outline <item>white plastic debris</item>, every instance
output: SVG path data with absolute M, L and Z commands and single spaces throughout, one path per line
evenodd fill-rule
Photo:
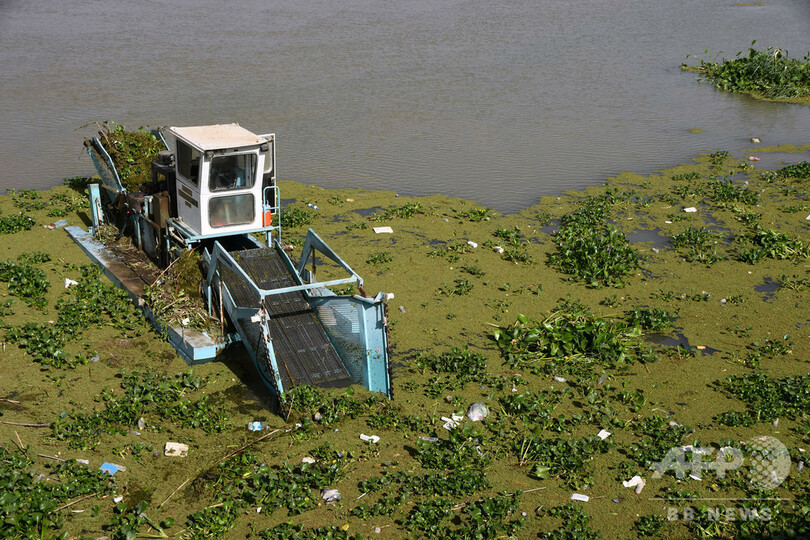
M 463 420 L 463 416 L 451 415 L 451 418 L 445 417 L 440 417 L 444 422 L 443 427 L 449 431 L 459 426 L 459 422 Z
M 467 418 L 472 421 L 480 421 L 487 417 L 488 413 L 488 410 L 486 406 L 482 401 L 471 404 L 467 412 Z
M 504 248 L 500 246 L 498 246 L 494 248 L 495 251 L 500 254 L 504 253 Z
M 399 309 L 403 314 L 407 312 L 406 311 L 404 307 L 405 306 L 400 306 Z
M 436 437 L 427 436 L 423 436 L 422 435 L 421 440 L 428 442 L 438 442 L 439 439 Z
M 254 323 L 260 323 L 262 318 L 261 313 L 257 313 L 251 317 L 250 320 L 250 321 Z
M 556 376 L 552 378 L 554 381 L 562 383 L 566 383 L 567 381 L 568 380 L 562 377 Z
M 467 245 L 468 245 L 473 248 L 477 248 L 478 246 L 479 245 L 475 242 L 471 241 L 467 241 Z
M 146 420 L 142 417 L 141 416 L 137 422 L 137 426 L 139 430 L 143 430 L 144 429 L 146 425 Z
M 190 322 L 190 318 L 185 318 L 183 319 L 182 319 L 181 323 L 183 326 L 187 326 Z
M 68 278 L 65 278 L 64 284 L 64 288 L 68 288 L 72 285 L 78 285 L 78 282 Z
M 693 213 L 697 212 L 697 208 L 693 207 L 686 207 L 688 208 L 684 208 L 684 212 L 689 213 Z
M 596 435 L 601 439 L 603 440 L 605 439 L 611 435 L 611 433 L 603 429 Z
M 378 443 L 380 439 L 380 437 L 375 435 L 367 435 L 360 433 L 360 438 L 361 440 L 373 443 Z
M 323 500 L 327 503 L 333 503 L 341 499 L 341 495 L 339 491 L 335 489 L 331 489 L 323 488 L 321 491 L 321 496 Z
M 121 503 L 119 502 L 123 501 L 123 496 L 116 496 L 118 497 L 114 497 L 113 501 L 116 503 Z
M 760 138 L 756 137 L 752 137 L 750 140 L 751 142 L 756 144 L 761 142 Z
M 309 456 L 305 456 L 307 457 L 302 458 L 302 463 L 313 464 L 317 461 L 313 458 Z
M 376 234 L 387 233 L 393 233 L 393 231 L 392 227 L 388 226 L 383 226 L 385 227 L 374 227 L 373 229 Z
M 261 422 L 257 421 L 252 421 L 254 422 L 249 422 L 248 427 L 249 431 L 261 431 L 262 427 Z
M 647 482 L 640 476 L 636 475 L 627 481 L 623 481 L 623 487 L 635 487 L 635 493 L 640 494 Z
M 89 465 L 89 460 L 85 459 L 81 459 L 77 458 L 76 461 L 77 462 L 85 465 Z
M 804 219 L 809 220 L 810 220 L 810 215 L 809 215 Z
M 166 442 L 164 449 L 164 455 L 170 457 L 186 457 L 188 453 L 188 445 L 182 443 L 172 442 Z
M 589 500 L 589 496 L 582 494 L 575 493 L 571 495 L 570 499 L 573 500 L 584 502 L 588 502 Z
M 702 478 L 699 476 L 694 474 L 690 474 L 689 477 L 694 480 L 698 481 L 702 481 Z

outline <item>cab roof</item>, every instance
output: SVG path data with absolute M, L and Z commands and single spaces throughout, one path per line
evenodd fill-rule
M 203 151 L 257 146 L 265 143 L 266 140 L 235 123 L 201 126 L 179 127 L 169 127 L 170 131 L 180 138 Z

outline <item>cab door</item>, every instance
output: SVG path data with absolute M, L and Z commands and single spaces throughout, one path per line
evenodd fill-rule
M 203 171 L 203 161 L 201 152 L 178 138 L 176 142 L 177 146 L 176 159 L 176 197 L 179 216 L 183 222 L 199 233 L 201 230 L 201 212 L 200 177 L 207 171 Z

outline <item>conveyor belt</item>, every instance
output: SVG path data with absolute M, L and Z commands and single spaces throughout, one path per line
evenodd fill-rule
M 346 386 L 354 382 L 334 348 L 331 344 L 315 314 L 300 291 L 266 296 L 263 306 L 268 314 L 270 334 L 283 386 L 287 389 L 298 384 L 309 384 L 323 387 Z M 259 288 L 270 290 L 297 285 L 280 256 L 273 248 L 260 248 L 232 253 L 237 262 Z M 259 299 L 245 281 L 223 267 L 222 278 L 236 304 L 242 307 L 256 307 Z M 244 328 L 246 345 L 253 347 L 261 365 L 270 379 L 274 379 L 262 340 L 258 323 L 253 323 L 243 318 L 238 324 Z

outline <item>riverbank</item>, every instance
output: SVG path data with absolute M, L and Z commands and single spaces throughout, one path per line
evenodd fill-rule
M 644 176 L 626 171 L 599 187 L 547 197 L 517 214 L 501 215 L 473 202 L 446 196 L 400 197 L 391 192 L 324 189 L 288 181 L 280 184 L 288 215 L 298 215 L 298 226 L 286 228 L 283 240 L 295 244 L 311 226 L 365 279 L 365 291 L 395 293 L 389 304 L 395 398 L 390 404 L 359 389 L 297 392 L 288 424 L 268 410 L 263 388 L 250 371 L 246 354 L 234 349 L 224 361 L 195 367 L 193 377 L 173 350 L 81 266 L 88 262 L 61 230 L 42 227 L 61 218 L 46 215 L 78 195 L 66 188 L 0 198 L 1 218 L 23 211 L 38 222 L 31 229 L 0 236 L 7 277 L 25 264 L 41 271 L 50 284 L 38 303 L 9 283 L 1 283 L 5 332 L 0 434 L 7 452 L 26 453 L 32 473 L 61 478 L 53 466 L 61 459 L 88 459 L 93 470 L 107 462 L 126 466 L 110 478 L 116 485 L 74 490 L 51 507 L 70 534 L 97 537 L 129 526 L 155 532 L 138 513 L 142 512 L 156 525 L 173 518 L 165 533 L 269 538 L 302 536 L 296 528 L 334 527 L 335 536 L 433 536 L 461 530 L 544 538 L 561 526 L 585 536 L 599 530 L 602 537 L 695 536 L 702 527 L 727 536 L 756 535 L 806 526 L 800 507 L 810 504 L 806 473 L 798 469 L 808 447 L 810 320 L 805 304 L 810 290 L 807 180 L 779 173 L 786 164 L 809 160 L 810 145 L 759 149 L 735 157 L 716 150 L 689 163 Z M 586 201 L 599 201 L 612 224 L 638 255 L 639 266 L 620 276 L 624 287 L 593 286 L 546 263 L 559 252 L 556 232 Z M 684 445 L 712 448 L 705 462 L 714 462 L 722 446 L 741 450 L 744 462 L 721 475 L 715 470 L 689 470 L 681 480 L 672 469 L 656 479 L 649 467 Z M 783 443 L 789 452 L 791 468 L 772 477 L 753 466 L 752 440 L 763 435 Z M 484 402 L 490 413 L 481 423 L 463 419 L 458 430 L 445 430 L 443 417 L 463 416 L 473 402 Z M 87 213 L 75 203 L 65 217 L 70 225 L 87 226 Z M 163 456 L 165 442 L 188 444 L 187 458 Z M 612 356 L 584 342 L 598 336 L 626 355 Z M 59 344 L 60 334 L 52 328 L 73 328 L 60 356 L 42 343 Z M 342 497 L 331 505 L 322 502 L 320 488 L 336 488 Z M 26 263 L 23 253 L 49 253 L 50 261 Z M 638 474 L 647 483 L 641 491 L 621 484 Z M 566 354 L 542 348 L 540 342 L 567 344 Z M 778 452 L 759 464 L 785 465 Z M 247 431 L 251 421 L 263 422 L 262 432 Z M 360 434 L 380 436 L 378 443 L 361 441 Z M 66 278 L 79 282 L 82 288 L 64 287 Z M 91 306 L 118 305 L 111 313 Z M 393 233 L 375 233 L 379 226 L 390 226 Z M 570 500 L 574 493 L 588 497 L 587 502 Z

